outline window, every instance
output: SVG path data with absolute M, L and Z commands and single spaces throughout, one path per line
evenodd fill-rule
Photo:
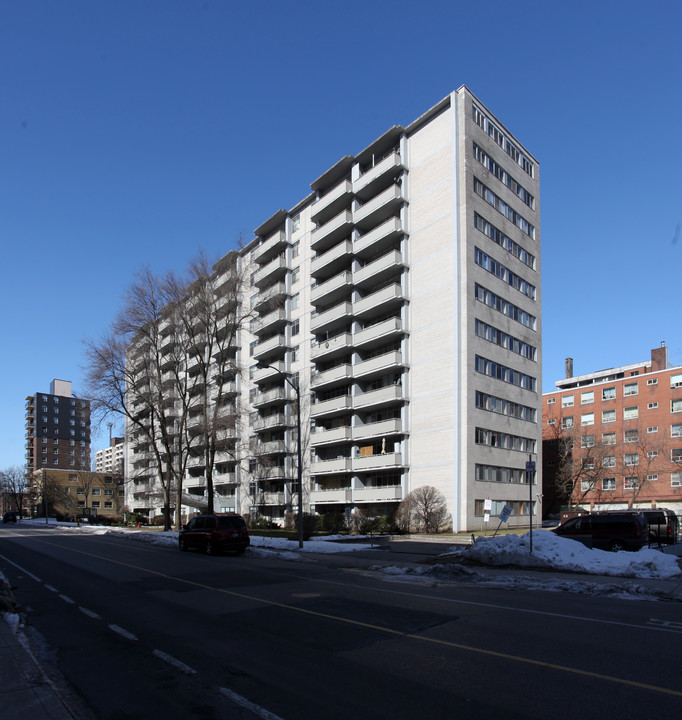
M 682 448 L 673 448 L 671 451 L 671 460 L 676 463 L 681 463 L 682 461 Z
M 595 461 L 594 458 L 587 457 L 589 458 L 583 458 L 582 461 L 582 468 L 585 470 L 590 470 L 594 469 L 595 465 Z
M 639 460 L 638 453 L 624 453 L 624 462 L 625 466 L 635 466 L 639 464 Z
M 593 482 L 589 480 L 581 480 L 581 492 L 587 492 L 591 490 Z
M 658 403 L 656 402 L 650 402 L 652 403 L 648 403 L 647 407 L 649 410 L 658 408 Z
M 682 398 L 680 399 L 673 399 L 671 402 L 671 413 L 673 413 L 682 412 Z
M 482 374 L 525 389 L 532 391 L 536 391 L 536 378 L 508 367 L 496 362 L 477 355 L 475 357 L 475 370 Z
M 649 458 L 653 458 L 657 457 L 659 453 L 658 450 L 648 450 L 647 453 L 647 457 Z
M 113 502 L 111 501 L 105 501 L 104 505 L 105 509 L 112 509 L 113 507 Z
M 656 474 L 649 474 L 651 475 L 647 475 L 647 481 L 654 482 L 658 480 L 658 475 Z
M 299 347 L 297 346 L 293 348 L 292 347 L 291 358 L 291 362 L 297 362 L 299 359 Z
M 536 290 L 535 286 L 528 282 L 501 263 L 494 259 L 478 248 L 475 248 L 474 259 L 476 264 L 515 289 L 534 301 L 536 294 Z
M 609 433 L 602 433 L 602 445 L 616 445 L 616 432 L 611 432 Z
M 547 400 L 547 404 L 555 404 L 556 402 L 556 398 L 548 398 Z
M 605 467 L 615 467 L 616 465 L 616 456 L 614 455 L 607 455 L 609 456 L 604 456 L 602 460 L 602 466 Z
M 299 334 L 300 330 L 300 320 L 296 320 L 292 323 L 291 328 L 291 335 L 294 336 Z
M 636 490 L 639 484 L 637 476 L 633 477 L 626 477 L 624 480 L 624 490 Z
M 658 379 L 656 378 L 651 378 L 647 380 L 647 385 L 657 385 L 658 383 Z
M 624 412 L 623 416 L 624 420 L 629 420 L 638 418 L 638 406 L 630 406 L 624 408 Z
M 555 425 L 556 423 L 556 419 L 554 418 L 548 418 L 547 423 L 549 425 Z
M 594 413 L 584 413 L 581 417 L 581 425 L 584 426 L 589 425 L 593 425 L 594 423 Z
M 586 391 L 581 394 L 581 404 L 586 404 L 593 403 L 594 401 L 594 391 Z
M 608 410 L 602 411 L 602 423 L 608 423 L 616 421 L 616 413 L 615 409 L 613 410 Z
M 296 293 L 292 298 L 291 301 L 291 309 L 295 309 L 299 308 L 300 304 L 300 293 Z
M 639 438 L 639 432 L 637 428 L 632 430 L 625 430 L 624 435 L 624 442 L 629 443 L 638 442 Z
M 609 491 L 616 489 L 616 478 L 603 478 L 602 481 L 602 490 Z
M 616 398 L 616 390 L 615 385 L 614 387 L 610 387 L 602 389 L 602 400 L 610 400 Z
M 574 426 L 573 417 L 574 416 L 570 416 L 566 417 L 561 418 L 561 425 L 562 429 L 569 429 L 573 427 Z
M 295 267 L 292 272 L 291 279 L 292 285 L 299 281 L 300 277 L 300 267 Z
M 300 254 L 300 241 L 296 241 L 296 242 L 292 244 L 292 258 L 298 257 Z
M 480 231 L 498 245 L 532 269 L 535 269 L 535 256 L 530 253 L 500 230 L 476 212 L 474 214 L 474 227 Z
M 300 228 L 300 213 L 293 218 L 292 219 L 292 232 L 297 232 Z
M 585 435 L 581 437 L 581 447 L 586 448 L 595 446 L 595 435 Z
M 474 142 L 473 145 L 473 153 L 475 158 L 493 175 L 510 189 L 527 205 L 534 210 L 534 197 L 521 185 L 503 168 L 495 161 L 481 148 Z
M 474 176 L 473 183 L 474 192 L 484 199 L 490 205 L 532 239 L 535 239 L 535 227 L 526 219 L 492 191 Z
M 678 374 L 676 375 L 672 375 L 670 378 L 671 387 L 673 388 L 678 387 L 682 387 L 682 374 Z
M 651 434 L 653 433 L 657 433 L 658 431 L 658 426 L 651 426 L 647 427 L 647 433 Z
M 671 427 L 671 437 L 682 437 L 682 424 L 672 424 Z
M 92 501 L 92 505 L 91 503 L 92 508 L 100 508 L 101 504 L 100 501 Z
M 477 283 L 475 286 L 475 299 L 500 313 L 535 331 L 537 321 L 536 317 L 499 296 L 487 289 Z
M 682 472 L 678 472 L 676 473 L 672 473 L 671 476 L 671 487 L 682 487 Z
M 475 324 L 475 332 L 477 336 L 526 358 L 535 361 L 536 357 L 536 348 L 533 346 L 486 323 L 476 319 Z
M 574 404 L 574 397 L 575 396 L 571 395 L 570 396 L 566 396 L 562 397 L 562 407 L 572 407 Z
M 638 383 L 630 383 L 624 385 L 624 396 L 632 396 L 638 394 Z
M 95 496 L 100 496 L 101 494 L 101 489 L 99 488 L 93 488 L 92 491 L 92 495 Z
M 77 475 L 75 474 L 69 474 L 68 477 L 68 481 L 71 482 L 77 482 Z

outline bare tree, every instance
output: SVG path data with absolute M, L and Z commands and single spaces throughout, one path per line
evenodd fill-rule
M 432 486 L 420 486 L 411 492 L 401 503 L 396 514 L 396 523 L 401 530 L 409 532 L 413 527 L 426 533 L 436 533 L 451 527 L 452 520 L 447 510 L 447 503 L 441 491 Z
M 3 497 L 3 504 L 6 509 L 14 508 L 18 512 L 22 511 L 29 495 L 30 483 L 24 468 L 15 465 L 7 468 L 0 472 L 0 492 Z
M 175 309 L 168 291 L 169 286 L 176 287 L 180 281 L 169 276 L 161 278 L 146 269 L 138 273 L 127 292 L 123 307 L 109 332 L 101 341 L 86 341 L 87 364 L 86 369 L 86 386 L 93 411 L 102 422 L 113 414 L 124 417 L 134 456 L 132 481 L 139 477 L 146 485 L 145 492 L 152 493 L 157 480 L 161 489 L 165 520 L 165 529 L 169 529 L 172 492 L 182 485 L 184 466 L 180 440 L 187 417 L 177 396 L 177 378 L 187 360 L 178 342 L 173 313 Z

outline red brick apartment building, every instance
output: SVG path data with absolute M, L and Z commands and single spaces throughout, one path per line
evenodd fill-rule
M 663 344 L 652 350 L 650 361 L 573 377 L 572 358 L 566 360 L 566 378 L 556 383 L 558 390 L 543 395 L 543 508 L 546 515 L 559 513 L 562 507 L 571 505 L 593 510 L 608 509 L 667 507 L 682 515 L 682 366 L 669 367 L 668 348 Z

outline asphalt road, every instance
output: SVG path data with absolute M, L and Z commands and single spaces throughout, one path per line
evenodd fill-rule
M 316 556 L 304 562 L 248 556 L 211 557 L 120 539 L 47 529 L 18 527 L 0 531 L 0 568 L 13 586 L 44 660 L 57 668 L 91 718 L 163 718 L 301 720 L 488 718 L 639 718 L 676 716 L 682 707 L 682 683 L 679 670 L 682 626 L 679 603 L 606 599 L 572 594 L 495 589 L 462 582 L 394 582 L 367 569 L 372 563 L 353 556 Z

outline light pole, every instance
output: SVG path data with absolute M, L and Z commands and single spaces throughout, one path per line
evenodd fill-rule
M 299 548 L 303 548 L 304 544 L 303 536 L 303 496 L 302 473 L 301 413 L 300 390 L 287 376 L 278 369 L 260 360 L 257 364 L 257 368 L 262 369 L 268 368 L 278 373 L 282 378 L 294 391 L 296 395 L 297 409 L 297 453 L 298 471 L 297 469 L 299 499 L 298 508 L 298 526 Z

